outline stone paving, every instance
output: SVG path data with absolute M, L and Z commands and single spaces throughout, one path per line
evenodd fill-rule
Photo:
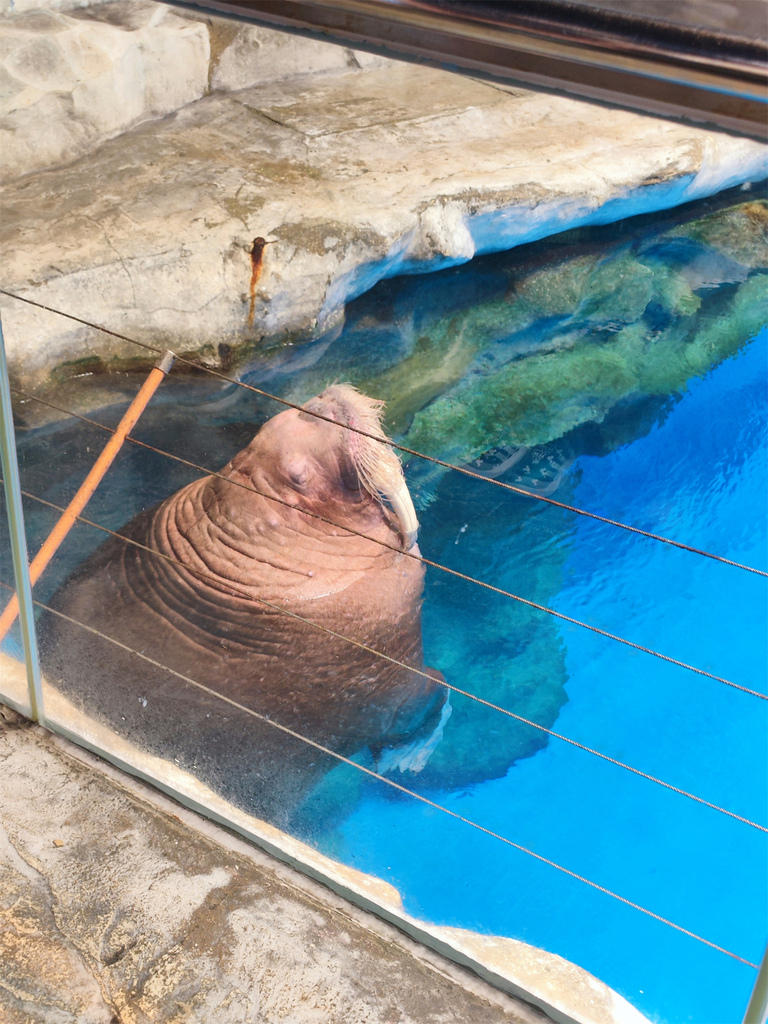
M 285 1024 L 538 1024 L 547 1020 L 540 1012 L 496 990 L 286 866 L 12 712 L 0 706 L 0 1019 L 6 1024 Z

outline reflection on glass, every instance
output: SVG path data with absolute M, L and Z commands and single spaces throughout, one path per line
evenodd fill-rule
M 34 593 L 50 610 L 39 621 L 50 714 L 77 734 L 162 778 L 183 772 L 205 791 L 283 827 L 333 857 L 395 884 L 408 911 L 432 922 L 522 939 L 581 964 L 653 1017 L 735 1020 L 755 979 L 752 970 L 439 810 L 438 804 L 744 956 L 758 961 L 764 941 L 765 840 L 759 831 L 554 738 L 550 729 L 753 821 L 766 823 L 765 702 L 573 626 L 532 606 L 419 562 L 406 553 L 415 518 L 402 479 L 379 443 L 342 429 L 343 423 L 378 434 L 371 406 L 344 388 L 331 389 L 317 405 L 331 424 L 237 388 L 170 378 L 140 422 L 134 436 L 203 468 L 127 443 L 85 515 L 121 538 L 79 524 Z M 537 501 L 546 496 L 766 569 L 765 386 L 768 210 L 760 199 L 731 196 L 659 219 L 580 232 L 435 275 L 383 283 L 350 306 L 345 330 L 305 347 L 272 352 L 246 370 L 245 379 L 302 404 L 342 379 L 387 402 L 386 430 L 406 445 L 517 488 L 512 492 L 407 455 L 405 475 L 421 522 L 420 551 L 435 563 L 760 691 L 765 691 L 765 579 Z M 37 496 L 64 506 L 105 440 L 102 430 L 70 419 L 40 425 L 30 401 L 23 408 L 19 445 L 23 486 Z M 56 513 L 30 500 L 26 509 L 32 552 L 46 536 Z M 118 399 L 93 417 L 112 427 L 122 410 Z

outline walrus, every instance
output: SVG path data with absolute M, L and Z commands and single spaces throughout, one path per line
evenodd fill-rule
M 439 736 L 448 708 L 442 674 L 423 665 L 421 620 L 424 565 L 403 551 L 417 554 L 417 521 L 400 462 L 381 430 L 383 405 L 345 384 L 332 385 L 300 409 L 289 408 L 265 422 L 252 441 L 217 474 L 199 479 L 132 520 L 84 562 L 57 591 L 39 627 L 41 656 L 47 678 L 86 711 L 150 752 L 175 761 L 241 807 L 284 826 L 307 791 L 338 760 L 274 726 L 275 722 L 346 758 L 367 747 L 386 768 L 399 764 L 394 749 L 430 749 Z M 218 698 L 217 693 L 270 720 L 261 720 Z M 212 694 L 178 678 L 169 669 L 208 687 Z M 88 625 L 117 644 L 68 621 Z M 401 665 L 370 652 L 379 651 Z

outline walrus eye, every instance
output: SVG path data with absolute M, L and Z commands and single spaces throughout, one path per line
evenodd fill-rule
M 307 461 L 303 459 L 298 458 L 290 461 L 285 466 L 286 472 L 291 482 L 297 486 L 301 486 L 306 483 L 309 477 L 309 467 Z

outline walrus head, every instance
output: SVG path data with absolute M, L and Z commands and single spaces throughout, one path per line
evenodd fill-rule
M 415 544 L 418 534 L 418 521 L 399 458 L 390 445 L 381 425 L 385 402 L 368 397 L 349 384 L 335 384 L 305 404 L 304 408 L 311 413 L 318 413 L 353 429 L 346 432 L 346 450 L 353 473 L 358 485 L 374 497 L 387 500 L 397 515 L 405 551 Z
M 245 470 L 257 486 L 264 486 L 265 479 L 290 502 L 311 507 L 314 501 L 327 510 L 334 500 L 342 506 L 360 504 L 373 498 L 378 506 L 388 503 L 396 515 L 404 549 L 409 550 L 417 540 L 418 522 L 399 458 L 387 441 L 382 425 L 384 403 L 366 396 L 349 384 L 334 384 L 305 404 L 301 409 L 288 409 L 266 422 L 249 446 L 223 472 Z M 268 469 L 263 475 L 260 467 Z

